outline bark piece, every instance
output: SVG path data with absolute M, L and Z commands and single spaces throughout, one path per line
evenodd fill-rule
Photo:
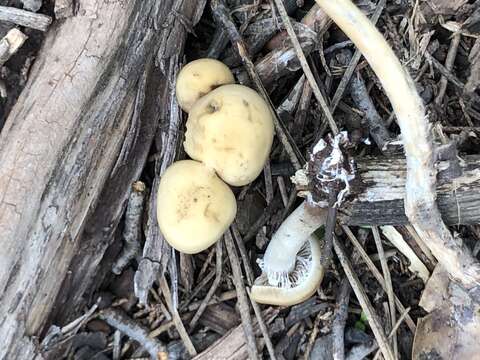
M 13 27 L 0 41 L 0 66 L 6 63 L 11 56 L 17 52 L 20 47 L 21 47 L 28 37 L 19 30 Z
M 340 208 L 338 216 L 342 224 L 355 225 L 403 225 L 408 223 L 404 208 L 406 169 L 405 161 L 401 159 L 363 159 L 358 162 L 358 175 L 362 182 L 361 186 L 356 184 L 357 193 L 353 196 Z M 440 211 L 445 222 L 450 225 L 459 224 L 477 224 L 480 220 L 480 156 L 465 156 L 465 162 L 461 165 L 462 175 L 455 177 L 447 171 L 452 164 L 448 162 L 438 163 L 437 200 Z
M 157 53 L 160 36 L 171 42 L 172 26 L 156 30 L 155 23 L 162 24 L 171 13 L 172 5 L 182 3 L 181 12 L 198 14 L 195 2 L 189 1 L 98 2 L 93 0 L 86 0 L 81 3 L 95 9 L 95 18 L 83 16 L 68 18 L 48 34 L 31 72 L 29 82 L 12 111 L 0 136 L 0 223 L 2 252 L 0 256 L 0 358 L 33 359 L 36 353 L 35 343 L 29 336 L 38 336 L 46 324 L 56 296 L 60 295 L 55 307 L 66 311 L 58 317 L 63 319 L 77 309 L 85 300 L 82 296 L 98 271 L 98 266 L 118 224 L 132 179 L 138 177 L 147 156 L 159 117 L 156 99 L 164 82 L 155 77 L 154 54 L 162 56 L 161 62 L 171 59 L 164 53 Z M 176 47 L 168 52 L 175 55 L 183 51 L 183 38 L 176 32 Z M 150 98 L 144 94 L 157 94 Z M 70 300 L 68 307 L 61 306 Z
M 449 274 L 438 264 L 432 276 L 427 284 L 419 304 L 431 313 L 419 320 L 412 350 L 412 359 L 442 358 L 447 359 L 477 359 L 480 352 L 480 344 L 478 340 L 480 333 L 480 306 L 471 299 L 467 293 L 456 284 L 449 280 Z
M 4 21 L 31 28 L 42 31 L 46 31 L 51 23 L 52 21 L 51 17 L 41 14 L 37 14 L 33 12 L 28 11 L 6 6 L 0 6 L 0 21 Z
M 221 335 L 223 335 L 233 328 L 240 324 L 240 320 L 238 315 L 233 308 L 225 304 L 221 303 L 220 304 L 212 305 L 208 306 L 200 318 L 199 322 L 203 325 L 211 329 Z
M 231 330 L 213 344 L 206 350 L 195 357 L 194 360 L 226 359 L 233 360 L 248 360 L 248 353 L 245 335 L 242 324 L 238 326 Z M 266 323 L 269 324 L 276 318 L 278 311 L 272 310 L 266 310 L 263 314 Z M 254 331 L 256 335 L 260 335 L 258 324 L 254 320 Z
M 123 233 L 124 246 L 122 252 L 116 261 L 112 269 L 112 272 L 117 275 L 121 274 L 124 269 L 129 263 L 133 259 L 137 256 L 140 248 L 140 233 L 142 218 L 146 187 L 144 183 L 139 180 L 132 185 L 132 190 L 129 197 L 127 208 L 125 214 L 125 223 Z

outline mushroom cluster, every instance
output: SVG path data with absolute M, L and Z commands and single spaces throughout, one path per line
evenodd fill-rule
M 268 105 L 258 93 L 245 86 L 234 84 L 234 78 L 229 68 L 219 61 L 212 59 L 198 59 L 184 66 L 177 77 L 176 94 L 179 105 L 188 114 L 184 146 L 186 153 L 194 160 L 185 160 L 176 162 L 166 169 L 161 179 L 158 191 L 157 218 L 160 229 L 168 243 L 179 251 L 190 254 L 201 252 L 216 242 L 235 219 L 236 211 L 236 202 L 234 194 L 228 185 L 241 186 L 250 183 L 260 174 L 269 155 L 273 140 L 274 131 L 272 114 Z

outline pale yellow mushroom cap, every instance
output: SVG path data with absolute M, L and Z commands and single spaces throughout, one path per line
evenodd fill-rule
M 177 100 L 180 106 L 185 112 L 189 112 L 194 103 L 199 99 L 204 96 L 217 87 L 227 84 L 231 84 L 235 82 L 233 75 L 229 68 L 221 62 L 214 59 L 205 58 L 192 61 L 184 66 L 179 73 L 176 82 L 176 94 Z
M 179 251 L 190 254 L 201 252 L 213 244 L 219 239 L 234 220 L 236 213 L 236 199 L 230 188 L 216 176 L 215 172 L 201 163 L 191 160 L 184 160 L 173 163 L 164 173 L 161 179 L 158 191 L 157 210 L 157 218 L 160 229 L 165 238 L 170 245 Z
M 274 128 L 272 114 L 268 105 L 257 92 L 245 86 L 233 84 L 219 87 L 197 101 L 190 111 L 186 125 L 186 138 L 184 144 L 185 150 L 190 157 L 203 162 L 214 169 L 223 180 L 233 186 L 241 186 L 252 182 L 261 172 L 269 155 L 273 140 Z

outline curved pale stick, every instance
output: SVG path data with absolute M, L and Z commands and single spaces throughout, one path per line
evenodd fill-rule
M 361 11 L 349 0 L 315 0 L 318 4 L 337 25 L 352 41 L 362 53 L 379 79 L 393 107 L 401 132 L 407 163 L 407 169 L 405 211 L 408 218 L 417 231 L 419 235 L 428 240 L 428 244 L 432 252 L 452 276 L 469 289 L 477 288 L 480 283 L 480 265 L 458 240 L 454 239 L 449 230 L 444 223 L 436 203 L 436 194 L 435 190 L 436 174 L 434 166 L 433 147 L 430 134 L 430 127 L 427 120 L 425 109 L 412 80 L 382 35 Z

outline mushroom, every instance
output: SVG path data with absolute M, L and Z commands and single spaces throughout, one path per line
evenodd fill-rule
M 193 159 L 204 162 L 207 166 L 212 167 L 225 182 L 233 186 L 241 186 L 250 183 L 260 174 L 269 155 L 273 140 L 274 128 L 272 114 L 267 104 L 257 92 L 245 86 L 233 84 L 222 86 L 212 91 L 198 100 L 191 109 L 187 120 L 184 146 L 187 153 Z
M 226 65 L 219 61 L 214 59 L 205 58 L 192 61 L 184 66 L 179 73 L 176 82 L 176 95 L 178 103 L 183 110 L 188 113 L 197 100 L 217 87 L 227 84 L 233 84 L 235 81 L 232 73 Z
M 213 244 L 219 239 L 234 220 L 236 213 L 236 199 L 230 188 L 218 178 L 214 171 L 199 162 L 191 160 L 183 160 L 174 163 L 166 169 L 159 183 L 157 209 L 157 218 L 160 229 L 165 238 L 170 245 L 179 251 L 189 254 L 201 252 Z
M 309 298 L 316 290 L 323 279 L 324 269 L 320 261 L 321 248 L 314 231 L 325 224 L 327 211 L 324 209 L 311 207 L 304 201 L 283 223 L 271 239 L 264 257 L 259 263 L 262 270 L 262 275 L 256 279 L 251 291 L 251 296 L 254 301 L 265 304 L 286 306 L 297 304 Z
M 320 139 L 309 155 L 309 161 L 304 169 L 297 171 L 292 180 L 302 190 L 298 194 L 308 199 L 292 212 L 279 228 L 270 241 L 261 264 L 263 276 L 256 282 L 271 290 L 251 291 L 256 294 L 254 300 L 274 305 L 295 304 L 304 300 L 313 294 L 318 287 L 323 277 L 323 266 L 320 262 L 320 248 L 317 241 L 312 238 L 312 234 L 326 223 L 327 210 L 321 207 L 325 202 L 318 196 L 318 192 L 329 192 L 328 186 L 334 182 L 338 185 L 344 182 L 344 187 L 338 192 L 337 203 L 341 203 L 344 196 L 348 194 L 350 188 L 349 181 L 354 179 L 354 168 L 342 151 L 342 146 L 348 144 L 348 137 L 346 132 L 341 132 L 334 137 L 328 137 L 327 141 Z

